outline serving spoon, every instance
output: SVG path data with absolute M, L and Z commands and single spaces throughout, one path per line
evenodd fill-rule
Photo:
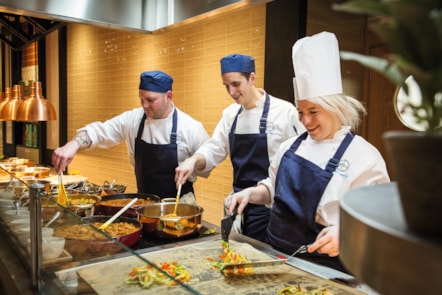
M 62 173 L 61 171 L 58 175 L 58 181 L 59 183 L 58 188 L 58 192 L 57 203 L 63 206 L 66 206 L 68 201 L 67 196 L 66 190 L 64 186 L 62 177 Z

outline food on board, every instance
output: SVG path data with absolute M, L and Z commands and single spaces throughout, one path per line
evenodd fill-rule
M 210 262 L 212 266 L 212 269 L 218 269 L 222 270 L 223 269 L 223 265 L 228 264 L 232 264 L 245 263 L 250 262 L 246 257 L 241 254 L 237 253 L 230 247 L 229 243 L 223 240 L 222 243 L 223 254 L 219 256 L 220 260 L 218 260 L 211 258 L 206 258 L 206 260 Z M 253 267 L 244 267 L 242 266 L 237 268 L 231 269 L 223 270 L 224 275 L 225 274 L 237 273 L 242 274 L 248 273 L 249 274 L 253 273 Z
M 332 293 L 326 289 L 318 288 L 314 289 L 310 289 L 304 288 L 299 285 L 297 286 L 291 286 L 285 287 L 281 289 L 278 291 L 278 295 L 332 295 Z
M 124 284 L 129 285 L 138 285 L 142 288 L 147 289 L 154 285 L 165 285 L 169 287 L 179 284 L 175 281 L 179 281 L 183 283 L 191 281 L 191 277 L 190 273 L 186 270 L 184 266 L 180 265 L 175 261 L 170 262 L 166 261 L 167 262 L 158 263 L 154 265 L 163 271 L 161 271 L 151 265 L 148 265 L 140 267 L 134 267 L 127 277 L 124 281 Z M 169 274 L 171 277 L 167 276 L 165 273 Z

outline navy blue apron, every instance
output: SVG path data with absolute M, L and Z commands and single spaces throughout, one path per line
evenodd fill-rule
M 176 188 L 176 184 L 174 180 L 175 173 L 175 169 L 178 165 L 177 146 L 177 112 L 175 108 L 173 115 L 173 124 L 170 139 L 170 144 L 153 144 L 147 143 L 141 139 L 145 124 L 146 114 L 144 114 L 139 126 L 138 132 L 135 141 L 135 172 L 136 176 L 138 193 L 154 194 L 162 198 L 171 197 L 175 197 L 177 192 Z M 193 190 L 192 182 L 187 181 L 182 187 L 181 196 Z
M 329 161 L 324 170 L 313 163 L 295 154 L 295 152 L 301 143 L 307 136 L 307 131 L 297 138 L 290 148 L 283 156 L 277 173 L 275 195 L 267 231 L 266 242 L 285 253 L 292 254 L 299 246 L 314 242 L 318 234 L 325 227 L 315 222 L 317 208 L 321 198 L 338 165 L 343 154 L 351 142 L 354 136 L 352 132 L 348 133 L 339 147 L 335 154 Z M 330 257 L 327 255 L 316 253 L 305 254 L 306 258 L 318 257 L 318 262 L 340 270 L 345 271 L 336 257 Z
M 248 187 L 256 186 L 257 182 L 268 176 L 269 158 L 268 154 L 266 128 L 267 128 L 267 118 L 270 106 L 270 98 L 266 92 L 266 97 L 262 115 L 260 121 L 259 134 L 235 134 L 237 119 L 242 110 L 242 106 L 236 115 L 229 134 L 230 156 L 234 171 L 233 184 L 234 193 L 240 191 Z M 243 234 L 258 240 L 263 241 L 265 236 L 265 231 L 269 217 L 269 209 L 263 205 L 248 204 L 243 213 L 243 225 L 242 230 Z

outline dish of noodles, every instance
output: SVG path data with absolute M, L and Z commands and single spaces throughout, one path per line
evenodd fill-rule
M 100 232 L 91 227 L 87 224 L 64 224 L 54 229 L 54 235 L 65 238 L 69 239 L 84 240 L 96 240 L 105 238 Z M 123 236 L 134 233 L 140 230 L 140 226 L 134 223 L 124 222 L 116 222 L 111 224 L 104 229 L 104 232 L 113 237 Z M 91 222 L 90 224 L 97 228 L 98 228 L 105 222 Z

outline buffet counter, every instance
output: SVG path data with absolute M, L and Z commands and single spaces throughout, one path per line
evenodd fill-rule
M 48 238 L 43 230 L 48 226 L 41 226 L 26 233 L 21 233 L 23 221 L 42 220 L 40 224 L 45 225 L 51 215 L 56 215 L 56 210 L 47 216 L 40 211 L 41 200 L 48 196 L 44 189 L 37 190 L 31 185 L 30 196 L 30 207 L 11 207 L 15 202 L 3 203 L 0 209 L 0 234 L 2 238 L 0 242 L 0 294 L 178 294 L 261 294 L 276 294 L 285 287 L 297 286 L 307 290 L 326 290 L 331 294 L 375 294 L 367 286 L 359 284 L 352 276 L 294 257 L 289 257 L 265 244 L 242 235 L 232 233 L 230 241 L 231 248 L 252 261 L 288 259 L 282 264 L 253 268 L 252 272 L 244 272 L 237 270 L 232 273 L 223 273 L 215 266 L 225 252 L 218 227 L 202 220 L 196 231 L 190 234 L 168 237 L 145 234 L 144 227 L 135 244 L 125 245 L 124 241 L 107 236 L 103 244 L 83 242 L 77 245 L 68 247 L 68 239 L 61 254 L 49 259 L 41 255 L 42 245 Z M 191 280 L 183 283 L 178 281 L 169 286 L 153 285 L 148 289 L 135 285 L 128 285 L 125 281 L 133 270 L 150 265 L 157 265 L 161 263 L 176 263 L 184 267 L 190 275 Z M 83 221 L 78 211 L 73 211 L 66 207 L 62 207 L 62 213 L 51 226 L 56 231 L 58 226 L 72 220 Z M 186 221 L 186 225 L 173 220 L 166 220 L 164 226 L 171 222 L 178 231 L 193 220 L 180 216 L 179 221 Z M 2 198 L 7 198 L 8 191 L 2 191 Z M 93 228 L 90 223 L 86 223 L 87 228 Z M 35 240 L 42 242 L 37 247 Z M 157 222 L 156 228 L 157 234 L 159 230 Z M 93 214 L 93 210 L 87 214 Z
M 194 294 L 248 294 L 253 290 L 254 294 L 277 294 L 280 289 L 292 285 L 301 286 L 307 289 L 327 289 L 330 294 L 374 294 L 367 286 L 355 284 L 351 276 L 296 258 L 290 258 L 285 264 L 260 268 L 256 268 L 254 274 L 235 274 L 227 276 L 221 274 L 220 271 L 212 268 L 206 258 L 215 258 L 222 254 L 221 240 L 219 230 L 213 231 L 214 225 L 203 221 L 203 226 L 198 233 L 190 237 L 172 240 L 156 238 L 144 238 L 130 251 L 123 251 L 114 254 L 80 260 L 67 259 L 50 264 L 43 265 L 41 272 L 41 285 L 37 288 L 32 285 L 28 266 L 21 261 L 20 247 L 13 238 L 8 242 L 2 239 L 0 253 L 2 284 L 1 294 L 128 294 Z M 155 263 L 167 261 L 176 261 L 187 268 L 192 275 L 192 281 L 184 285 L 155 287 L 146 290 L 135 286 L 124 286 L 124 279 L 134 267 L 147 264 L 139 257 Z M 231 246 L 252 260 L 278 259 L 286 256 L 265 244 L 241 235 L 232 233 L 231 238 Z M 8 237 L 10 233 L 2 222 L 0 229 L 1 236 Z

